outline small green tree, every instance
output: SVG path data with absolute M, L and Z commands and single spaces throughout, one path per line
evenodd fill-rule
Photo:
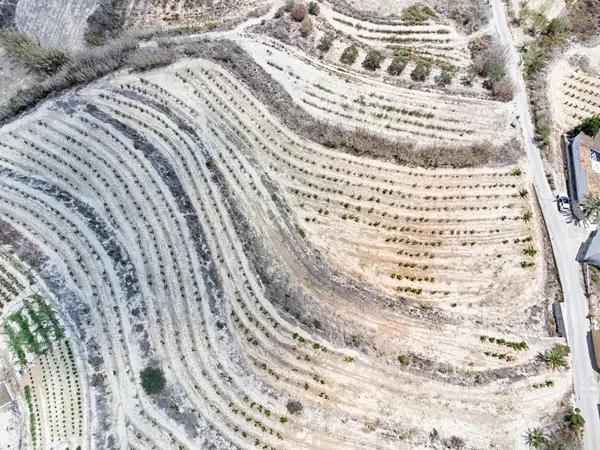
M 312 15 L 318 15 L 320 10 L 320 8 L 317 2 L 313 1 L 310 1 L 308 5 L 308 13 Z
M 426 61 L 422 60 L 417 63 L 415 67 L 411 73 L 411 79 L 415 81 L 424 81 L 429 75 L 431 71 L 431 63 Z
M 166 384 L 166 380 L 162 370 L 158 368 L 147 367 L 142 370 L 140 374 L 142 387 L 147 394 L 150 395 L 156 394 L 162 392 Z
M 454 77 L 454 72 L 450 70 L 447 69 L 443 69 L 439 77 L 439 84 L 444 85 L 450 85 Z
M 590 117 L 586 118 L 575 130 L 583 132 L 589 136 L 594 137 L 597 135 L 600 130 L 600 115 Z
M 321 38 L 318 45 L 318 49 L 324 52 L 327 52 L 331 47 L 335 38 L 335 34 L 331 32 L 329 32 L 324 35 Z
M 562 20 L 558 18 L 554 18 L 549 22 L 544 31 L 544 34 L 548 36 L 553 36 L 558 35 L 564 33 L 566 29 L 566 25 L 565 24 Z
M 391 63 L 390 64 L 387 68 L 387 72 L 391 75 L 396 76 L 400 75 L 406 66 L 408 62 L 406 58 L 399 56 L 398 57 L 394 57 Z
M 566 419 L 571 429 L 580 432 L 584 427 L 585 423 L 585 419 L 581 416 L 579 408 L 576 408 L 567 415 Z
M 546 365 L 553 370 L 565 367 L 567 366 L 567 360 L 566 358 L 569 354 L 570 350 L 567 345 L 555 344 L 550 351 L 546 352 L 543 356 L 543 360 Z
M 532 447 L 537 448 L 542 448 L 546 444 L 548 440 L 545 434 L 542 429 L 538 428 L 528 429 L 525 439 L 527 444 Z
M 374 49 L 369 51 L 367 55 L 363 61 L 362 66 L 367 69 L 373 71 L 379 69 L 383 60 L 384 60 L 384 55 L 379 51 Z
M 344 50 L 340 58 L 340 62 L 341 62 L 348 65 L 353 64 L 356 60 L 358 56 L 358 50 L 355 45 L 351 45 Z

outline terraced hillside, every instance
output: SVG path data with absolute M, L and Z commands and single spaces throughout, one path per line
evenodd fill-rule
M 224 1 L 202 0 L 186 0 L 182 1 L 168 0 L 127 0 L 124 5 L 126 17 L 125 26 L 129 28 L 154 28 L 161 27 L 165 28 L 186 26 L 197 27 L 211 22 L 217 24 L 228 19 L 246 14 L 265 5 L 265 0 L 242 0 Z
M 37 41 L 47 46 L 64 48 L 71 50 L 83 48 L 84 42 L 84 35 L 87 25 L 87 19 L 98 6 L 100 0 L 17 0 L 14 19 L 17 29 L 30 35 Z
M 252 38 L 242 39 L 238 42 L 268 74 L 281 83 L 296 103 L 312 115 L 326 121 L 336 123 L 351 129 L 367 129 L 375 133 L 408 140 L 420 145 L 438 145 L 449 142 L 467 145 L 479 142 L 509 142 L 514 131 L 511 127 L 512 113 L 511 106 L 501 102 L 397 87 L 378 82 L 346 70 L 335 68 L 280 42 L 266 37 L 252 36 Z
M 88 362 L 90 426 L 96 448 L 329 448 L 403 448 L 428 447 L 512 448 L 521 443 L 526 429 L 547 419 L 571 388 L 567 371 L 551 371 L 536 358 L 557 342 L 546 330 L 546 269 L 538 215 L 526 171 L 517 164 L 498 168 L 436 169 L 411 168 L 349 155 L 306 140 L 282 124 L 250 90 L 219 65 L 198 58 L 146 73 L 114 76 L 51 102 L 0 130 L 0 237 L 23 263 L 34 268 L 57 298 L 64 298 L 64 312 Z M 312 98 L 307 92 L 354 101 L 361 89 L 310 78 L 325 71 L 311 64 L 296 72 L 298 98 Z M 140 387 L 140 372 L 147 367 L 161 368 L 167 381 L 165 391 L 149 396 Z M 447 139 L 465 140 L 486 132 L 493 122 L 474 113 L 483 126 L 465 123 L 473 133 L 439 129 Z M 286 69 L 272 68 L 264 67 L 292 91 Z M 380 89 L 396 105 L 403 94 L 414 104 L 407 91 Z M 434 141 L 414 124 L 399 133 Z M 442 127 L 450 99 L 435 99 Z M 455 115 L 470 108 L 457 100 Z M 378 131 L 377 124 L 369 119 L 365 126 Z

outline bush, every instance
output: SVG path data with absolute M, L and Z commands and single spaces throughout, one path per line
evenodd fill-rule
M 475 71 L 479 76 L 490 79 L 491 83 L 502 80 L 506 75 L 507 58 L 505 49 L 498 44 L 492 44 L 478 52 L 474 59 L 473 66 Z
M 561 34 L 565 32 L 566 30 L 566 26 L 564 22 L 560 19 L 558 18 L 553 18 L 548 24 L 545 30 L 544 29 L 544 34 L 548 36 L 553 36 Z
M 292 7 L 290 12 L 293 19 L 299 22 L 303 21 L 306 17 L 308 12 L 308 8 L 307 7 L 304 3 L 298 2 L 294 3 Z
M 397 359 L 400 364 L 405 367 L 409 365 L 409 358 L 405 355 L 399 355 Z
M 329 32 L 324 35 L 321 38 L 317 47 L 320 51 L 327 52 L 331 47 L 335 38 L 335 37 L 334 33 L 330 32 Z
M 43 47 L 29 39 L 26 35 L 20 32 L 0 30 L 0 46 L 4 48 L 9 54 L 20 59 L 27 65 L 34 69 L 50 74 L 56 73 L 69 59 L 66 53 L 58 49 L 54 48 Z
M 347 64 L 348 65 L 353 64 L 356 60 L 358 56 L 358 49 L 353 45 L 351 46 L 346 48 L 343 52 L 340 58 L 340 60 L 343 64 Z
M 455 74 L 453 71 L 447 69 L 443 69 L 441 73 L 438 80 L 439 84 L 443 85 L 447 85 L 451 83 L 453 79 Z
M 140 372 L 141 379 L 141 383 L 144 390 L 148 395 L 158 394 L 158 393 L 162 392 L 166 384 L 166 379 L 165 381 L 164 375 L 161 369 L 147 367 Z
M 311 33 L 313 29 L 313 25 L 312 20 L 309 16 L 306 16 L 302 22 L 300 26 L 300 32 L 303 37 L 307 37 Z
M 600 130 L 600 115 L 596 115 L 585 119 L 576 129 L 579 132 L 583 132 L 589 136 L 594 137 L 597 135 Z
M 574 430 L 580 430 L 584 428 L 585 423 L 585 419 L 581 416 L 579 408 L 576 408 L 576 409 L 572 411 L 567 415 L 566 420 L 567 421 L 570 428 Z
M 402 18 L 404 21 L 415 22 L 420 22 L 428 20 L 428 19 L 436 16 L 435 12 L 431 8 L 427 6 L 423 6 L 415 4 L 404 9 L 402 13 Z
M 507 77 L 505 77 L 500 80 L 492 83 L 492 92 L 494 97 L 499 100 L 504 101 L 508 101 L 512 100 L 514 93 L 514 87 L 512 81 Z
M 364 60 L 362 66 L 367 69 L 373 71 L 380 68 L 381 64 L 384 59 L 384 55 L 380 51 L 376 50 L 370 50 Z
M 411 79 L 415 81 L 424 81 L 429 75 L 431 71 L 431 63 L 424 61 L 419 61 L 411 73 Z
M 387 69 L 387 72 L 391 75 L 396 76 L 400 75 L 406 66 L 408 62 L 406 58 L 402 57 L 394 57 Z
M 308 13 L 312 15 L 318 15 L 320 8 L 318 4 L 314 1 L 310 1 L 308 5 Z

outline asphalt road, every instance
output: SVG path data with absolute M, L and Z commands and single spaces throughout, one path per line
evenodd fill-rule
M 577 253 L 589 230 L 572 224 L 567 217 L 559 213 L 543 169 L 539 148 L 534 144 L 534 129 L 529 108 L 528 96 L 520 66 L 521 58 L 511 36 L 504 4 L 499 0 L 492 0 L 493 20 L 501 41 L 508 49 L 510 74 L 515 86 L 515 103 L 523 135 L 524 143 L 533 176 L 534 184 L 551 240 L 565 300 L 562 307 L 568 341 L 571 351 L 576 403 L 586 421 L 584 435 L 584 449 L 589 450 L 600 449 L 600 419 L 598 406 L 600 402 L 600 387 L 597 374 L 592 365 L 592 357 L 589 336 L 588 303 L 584 291 L 580 265 L 575 259 Z

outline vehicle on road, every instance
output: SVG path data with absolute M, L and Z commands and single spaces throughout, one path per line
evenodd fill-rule
M 569 212 L 570 210 L 570 201 L 569 197 L 565 194 L 559 194 L 557 195 L 556 196 L 556 201 L 559 212 Z

